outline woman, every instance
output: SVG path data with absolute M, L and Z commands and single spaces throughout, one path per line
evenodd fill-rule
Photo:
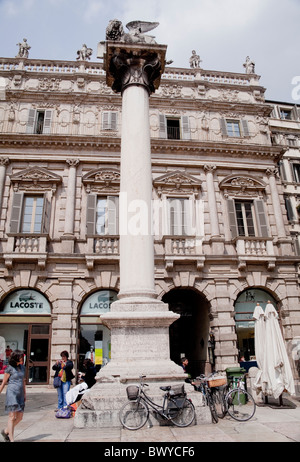
M 0 389 L 0 394 L 7 383 L 6 400 L 5 411 L 9 415 L 7 427 L 0 432 L 6 442 L 14 442 L 14 430 L 17 424 L 22 421 L 25 405 L 26 396 L 25 381 L 25 367 L 23 364 L 24 355 L 20 350 L 16 350 L 10 355 L 9 364 L 5 371 L 3 380 Z
M 55 373 L 55 377 L 60 377 L 61 381 L 61 386 L 57 388 L 58 394 L 58 409 L 62 409 L 62 408 L 67 406 L 66 395 L 69 390 L 71 385 L 71 381 L 74 377 L 72 372 L 73 366 L 73 362 L 68 359 L 69 353 L 65 350 L 61 352 L 61 360 L 57 360 L 55 364 L 53 365 L 52 369 L 56 371 Z

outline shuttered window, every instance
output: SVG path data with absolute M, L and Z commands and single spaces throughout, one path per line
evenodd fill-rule
M 191 137 L 189 118 L 188 116 L 182 116 L 181 118 L 171 117 L 166 116 L 160 113 L 159 118 L 159 137 L 167 139 L 178 139 L 189 140 Z
M 184 235 L 191 235 L 191 223 L 190 202 L 188 198 L 175 198 L 171 197 L 173 198 L 168 198 L 168 204 L 169 226 L 169 235 L 177 235 L 179 236 Z
M 51 128 L 52 110 L 42 110 L 30 109 L 29 111 L 27 124 L 26 129 L 26 134 L 47 134 L 51 132 Z
M 87 235 L 119 235 L 119 200 L 118 196 L 97 196 L 92 194 L 88 196 L 87 211 Z
M 241 121 L 236 119 L 229 119 L 221 118 L 220 121 L 220 125 L 221 133 L 223 137 L 237 138 L 246 137 L 250 137 L 249 127 L 248 124 L 247 120 L 243 119 Z
M 21 193 L 15 193 L 14 195 L 11 218 L 10 231 L 13 233 L 36 234 L 46 233 L 49 232 L 50 214 L 50 203 L 44 195 L 28 195 Z
M 118 127 L 117 128 L 117 123 L 118 113 L 116 112 L 111 111 L 107 111 L 102 113 L 102 130 L 114 130 L 116 131 Z
M 263 201 L 261 200 L 248 201 L 228 199 L 228 206 L 229 220 L 232 238 L 239 236 L 243 237 L 268 237 L 268 228 Z

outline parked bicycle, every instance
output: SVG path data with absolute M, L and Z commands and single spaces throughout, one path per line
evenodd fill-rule
M 216 379 L 216 373 L 212 373 L 209 377 L 205 377 L 205 375 L 201 375 L 196 378 L 195 386 L 198 391 L 202 393 L 204 400 L 205 404 L 209 407 L 211 414 L 213 423 L 218 423 L 219 417 L 222 418 L 224 415 L 223 400 L 223 396 L 220 392 L 219 386 L 226 383 L 226 379 Z
M 245 377 L 246 376 L 242 375 L 236 379 L 232 376 L 228 377 L 230 382 L 228 386 L 223 388 L 223 390 L 219 390 L 217 399 L 219 400 L 220 406 L 221 411 L 220 412 L 219 417 L 224 417 L 227 413 L 234 419 L 238 421 L 246 421 L 251 419 L 255 413 L 256 409 L 256 405 L 254 400 L 252 396 L 245 388 Z
M 149 406 L 155 414 L 179 427 L 186 427 L 192 424 L 195 418 L 195 409 L 193 403 L 186 396 L 184 385 L 176 386 L 163 386 L 159 388 L 164 392 L 162 406 L 156 403 L 145 393 L 144 388 L 148 386 L 144 381 L 145 376 L 140 376 L 140 382 L 139 386 L 130 385 L 126 388 L 128 400 L 122 407 L 119 412 L 119 417 L 121 422 L 124 427 L 130 430 L 137 430 L 145 425 L 149 417 Z

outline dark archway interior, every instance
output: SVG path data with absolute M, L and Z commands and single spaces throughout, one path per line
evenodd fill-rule
M 174 312 L 180 314 L 180 318 L 170 326 L 170 357 L 175 363 L 180 364 L 181 356 L 186 356 L 189 361 L 189 372 L 193 378 L 205 372 L 206 364 L 208 360 L 207 347 L 209 332 L 208 301 L 198 293 L 190 289 L 173 289 L 163 297 L 163 301 L 169 304 L 169 310 Z

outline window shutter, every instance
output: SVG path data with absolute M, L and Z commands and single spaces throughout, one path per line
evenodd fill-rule
M 254 203 L 258 225 L 259 227 L 260 237 L 268 237 L 268 229 L 266 216 L 264 208 L 264 204 L 262 200 L 255 200 Z
M 87 197 L 87 234 L 89 235 L 93 235 L 95 234 L 96 226 L 96 206 L 97 196 L 90 193 Z
M 108 130 L 109 128 L 109 112 L 103 112 L 102 117 L 102 130 Z
M 182 116 L 181 120 L 182 126 L 182 138 L 183 140 L 187 140 L 191 139 L 190 130 L 189 121 L 189 117 L 187 116 Z
M 108 196 L 107 201 L 108 224 L 108 234 L 111 235 L 117 235 L 118 233 L 119 210 L 119 197 L 117 196 Z
M 279 167 L 279 169 L 280 175 L 283 181 L 286 181 L 287 180 L 285 166 L 283 161 L 280 161 L 278 165 Z
M 295 219 L 294 212 L 290 197 L 285 197 L 285 205 L 287 213 L 287 217 L 289 221 L 293 220 Z
M 44 121 L 43 130 L 43 134 L 49 134 L 51 130 L 51 125 L 52 111 L 50 110 L 46 110 L 45 112 Z
M 23 193 L 15 193 L 13 198 L 12 211 L 10 223 L 10 232 L 13 233 L 18 233 L 20 229 L 21 217 L 23 198 Z
M 111 130 L 115 130 L 116 132 L 117 128 L 117 112 L 112 112 L 110 113 L 111 119 L 111 121 L 110 126 Z
M 117 130 L 117 118 L 118 114 L 117 112 L 109 111 L 105 111 L 107 112 L 103 112 L 102 119 L 102 130 Z
M 229 199 L 228 198 L 227 203 L 229 218 L 229 222 L 232 238 L 233 239 L 237 237 L 238 235 L 237 221 L 236 217 L 235 204 L 233 199 Z
M 248 125 L 248 121 L 246 120 L 242 120 L 242 125 L 243 133 L 244 137 L 250 137 L 249 127 Z
M 34 132 L 35 121 L 36 115 L 36 110 L 34 109 L 29 109 L 29 113 L 28 118 L 26 129 L 26 133 L 31 134 L 35 133 Z
M 167 138 L 167 132 L 166 119 L 165 115 L 161 114 L 159 116 L 159 137 L 162 138 Z
M 51 207 L 51 203 L 45 196 L 44 198 L 43 219 L 42 222 L 42 233 L 49 233 L 50 227 L 50 221 Z
M 227 126 L 226 121 L 224 118 L 221 118 L 220 121 L 220 127 L 222 136 L 228 136 L 227 130 Z

